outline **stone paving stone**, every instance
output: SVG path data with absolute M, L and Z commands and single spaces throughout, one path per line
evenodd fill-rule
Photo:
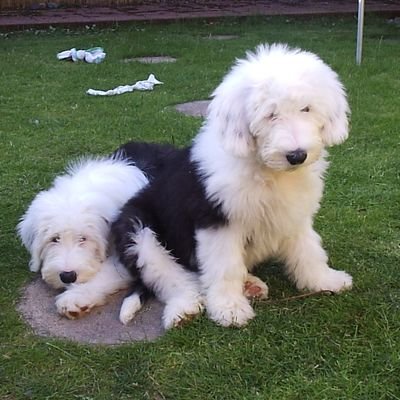
M 175 109 L 180 112 L 184 114 L 189 116 L 200 117 L 205 117 L 207 114 L 207 109 L 210 102 L 209 100 L 198 100 L 200 101 L 196 101 L 185 103 L 179 104 L 175 106 Z
M 80 319 L 70 320 L 57 314 L 55 304 L 55 297 L 58 292 L 50 288 L 40 279 L 35 279 L 24 288 L 22 296 L 17 308 L 23 318 L 31 327 L 35 335 L 60 338 L 83 343 L 116 345 L 136 341 L 153 341 L 164 333 L 161 320 L 163 305 L 155 300 L 149 300 L 134 319 L 126 327 L 118 320 L 119 311 L 125 292 L 120 292 L 110 297 L 106 305 L 94 308 L 89 314 Z

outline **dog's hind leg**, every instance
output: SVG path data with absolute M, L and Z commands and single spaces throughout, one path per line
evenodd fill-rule
M 200 285 L 196 274 L 188 271 L 184 269 L 158 241 L 153 231 L 149 227 L 144 227 L 136 231 L 132 236 L 132 245 L 126 252 L 135 254 L 137 258 L 136 267 L 144 284 L 151 289 L 158 298 L 165 303 L 165 308 L 163 314 L 163 324 L 166 329 L 179 325 L 185 321 L 192 318 L 201 312 L 203 308 L 200 290 Z
M 244 284 L 244 294 L 248 299 L 253 300 L 263 300 L 268 298 L 268 286 L 262 280 L 255 276 L 249 273 Z

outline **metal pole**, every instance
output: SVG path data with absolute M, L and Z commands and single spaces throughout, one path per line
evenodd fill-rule
M 361 64 L 362 54 L 363 31 L 364 21 L 364 0 L 358 0 L 358 17 L 357 38 L 356 59 L 356 64 L 359 65 Z

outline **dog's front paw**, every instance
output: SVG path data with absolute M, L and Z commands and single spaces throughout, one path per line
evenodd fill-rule
M 238 295 L 228 295 L 224 296 L 220 295 L 211 297 L 213 298 L 208 297 L 207 304 L 207 308 L 210 318 L 220 325 L 225 326 L 236 326 L 238 327 L 246 325 L 255 315 L 254 311 L 246 298 L 242 294 Z
M 254 275 L 248 274 L 246 281 L 244 284 L 244 288 L 243 293 L 246 297 L 247 298 L 251 300 L 256 299 L 260 300 L 267 299 L 268 295 L 268 287 L 264 282 Z
M 312 291 L 320 291 L 324 290 L 331 291 L 337 293 L 346 290 L 350 290 L 352 287 L 352 278 L 347 272 L 335 270 L 331 268 L 327 268 L 326 270 L 315 275 L 313 281 L 299 288 L 304 289 L 305 288 Z
M 68 290 L 57 296 L 56 301 L 56 306 L 58 313 L 70 319 L 76 319 L 81 317 L 85 315 L 90 312 L 94 305 L 90 303 L 84 294 L 77 291 L 72 290 Z
M 163 324 L 165 329 L 169 329 L 171 328 L 180 326 L 194 318 L 203 311 L 203 306 L 202 302 L 200 298 L 192 299 L 179 298 L 175 298 L 170 300 L 166 305 L 163 314 Z

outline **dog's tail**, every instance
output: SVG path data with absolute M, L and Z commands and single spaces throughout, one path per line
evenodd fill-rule
M 131 289 L 129 293 L 125 298 L 121 307 L 120 312 L 119 318 L 122 323 L 126 325 L 134 318 L 137 313 L 150 298 L 154 297 L 153 292 L 148 288 L 147 288 L 139 276 L 132 284 Z

